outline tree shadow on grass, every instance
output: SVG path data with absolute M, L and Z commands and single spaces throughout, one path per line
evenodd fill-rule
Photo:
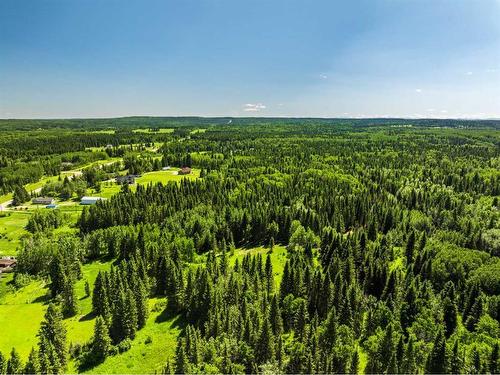
M 156 323 L 161 323 L 172 320 L 172 327 L 179 328 L 183 329 L 186 325 L 186 322 L 182 315 L 173 311 L 167 307 L 156 317 L 155 322 Z
M 48 304 L 51 299 L 51 298 L 48 294 L 44 294 L 37 297 L 31 302 L 33 303 L 37 303 Z
M 91 319 L 95 318 L 96 314 L 94 312 L 90 312 L 87 314 L 82 316 L 79 320 L 80 322 L 84 321 L 93 320 Z

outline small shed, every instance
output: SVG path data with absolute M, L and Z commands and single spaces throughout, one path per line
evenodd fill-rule
M 34 204 L 47 205 L 53 204 L 55 202 L 54 198 L 50 197 L 37 197 L 32 199 L 32 203 Z
M 165 166 L 161 168 L 163 169 L 161 170 L 166 171 L 171 169 L 171 167 L 169 166 Z
M 99 201 L 105 199 L 101 197 L 97 197 L 85 196 L 81 198 L 80 204 L 83 205 L 91 205 L 95 204 Z

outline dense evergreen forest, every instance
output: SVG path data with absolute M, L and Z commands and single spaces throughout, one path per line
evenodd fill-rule
M 177 317 L 180 331 L 170 355 L 165 355 L 156 371 L 164 374 L 201 373 L 474 373 L 500 373 L 500 121 L 370 119 L 138 118 L 83 120 L 0 120 L 0 189 L 3 194 L 13 193 L 21 201 L 30 200 L 24 185 L 94 161 L 123 159 L 102 168 L 85 168 L 81 176 L 45 185 L 42 191 L 71 199 L 119 174 L 158 171 L 171 166 L 200 170 L 199 177 L 137 186 L 121 185 L 114 195 L 82 209 L 69 232 L 57 232 L 68 219 L 57 210 L 35 212 L 30 216 L 17 257 L 11 292 L 33 280 L 45 280 L 47 284 L 44 315 L 35 346 L 25 359 L 13 348 L 11 353 L 0 353 L 0 374 L 46 374 L 67 372 L 71 362 L 77 371 L 88 371 L 133 347 L 152 313 L 151 298 L 163 301 L 161 317 Z M 91 300 L 92 312 L 81 319 L 94 319 L 94 333 L 89 341 L 77 344 L 68 341 L 65 319 L 80 314 L 75 284 L 83 278 L 82 268 L 96 262 L 109 262 L 110 268 L 99 272 L 94 282 L 85 284 L 86 296 Z M 277 264 L 277 251 L 283 247 L 283 267 Z

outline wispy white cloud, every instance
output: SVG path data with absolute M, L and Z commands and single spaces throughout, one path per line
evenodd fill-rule
M 417 93 L 422 93 L 422 89 L 418 88 L 416 88 L 415 91 Z
M 493 73 L 497 72 L 497 69 L 491 68 L 489 68 L 485 70 L 487 73 Z
M 256 104 L 251 103 L 247 103 L 246 105 L 245 103 L 243 110 L 247 112 L 257 112 L 267 108 L 266 107 L 266 106 L 261 103 L 254 103 Z
M 467 73 L 466 71 L 466 75 L 470 76 L 474 74 L 473 73 L 472 71 L 468 71 Z
M 448 111 L 444 109 L 439 111 L 441 112 L 439 113 L 444 113 L 442 114 L 448 113 Z
M 322 79 L 328 79 L 328 75 L 327 75 L 323 73 L 318 76 Z

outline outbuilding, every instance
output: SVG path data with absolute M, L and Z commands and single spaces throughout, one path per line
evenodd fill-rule
M 105 199 L 101 197 L 97 197 L 85 196 L 81 198 L 81 200 L 80 204 L 83 205 L 91 205 L 95 204 L 99 201 Z
M 32 199 L 32 203 L 34 204 L 47 205 L 53 204 L 55 202 L 54 198 L 50 197 L 37 197 Z

